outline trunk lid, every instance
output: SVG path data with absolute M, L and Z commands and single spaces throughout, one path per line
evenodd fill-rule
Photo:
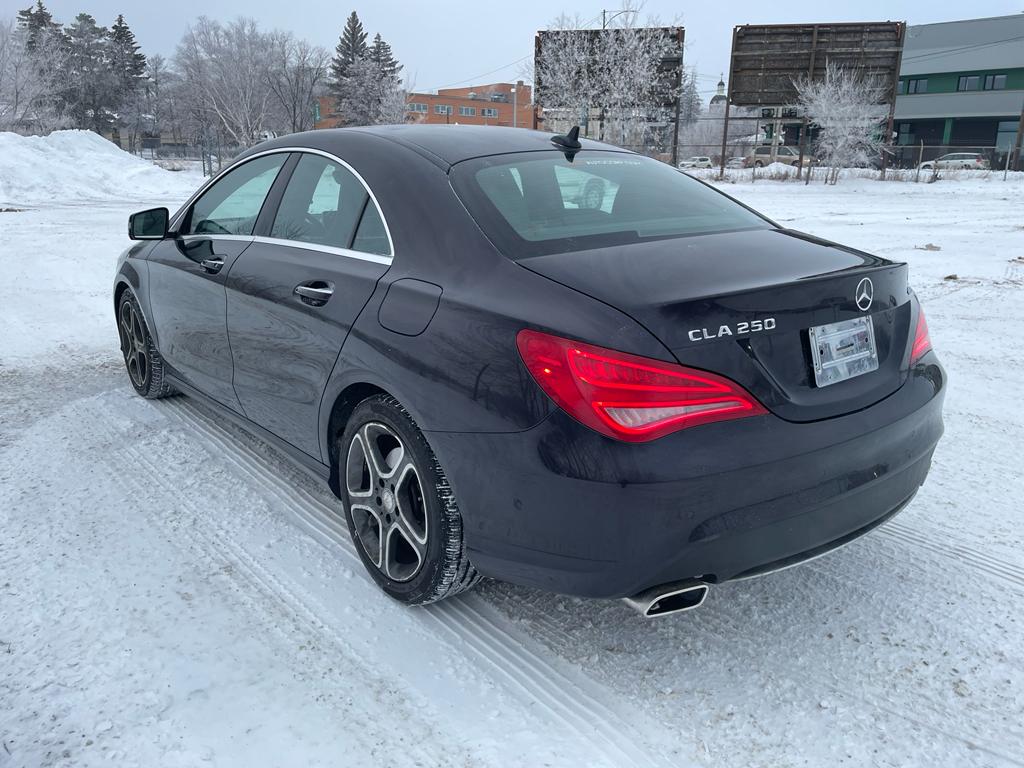
M 912 306 L 905 265 L 789 230 L 766 229 L 677 238 L 619 247 L 533 257 L 517 262 L 522 266 L 622 310 L 659 338 L 681 364 L 720 373 L 742 385 L 779 417 L 792 421 L 813 421 L 864 409 L 899 389 L 907 376 L 909 342 L 913 329 Z M 878 361 L 878 369 L 825 387 L 816 386 L 808 328 L 871 315 Z M 874 292 L 870 304 L 855 294 L 863 278 L 869 278 Z

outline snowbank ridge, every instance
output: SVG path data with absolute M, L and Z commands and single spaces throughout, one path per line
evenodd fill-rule
M 85 202 L 180 198 L 185 174 L 167 171 L 122 150 L 108 140 L 90 131 L 70 130 L 55 132 L 47 136 L 24 136 L 0 131 L 0 207 L 9 207 L 70 204 Z M 191 181 L 184 186 L 195 188 L 199 180 L 187 173 Z

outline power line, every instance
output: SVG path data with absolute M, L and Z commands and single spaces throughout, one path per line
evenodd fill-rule
M 511 67 L 524 61 L 530 57 L 529 54 L 514 61 L 483 73 L 463 80 L 428 89 L 428 91 L 433 91 L 473 82 L 487 76 Z
M 425 90 L 429 91 L 436 91 L 442 89 L 473 82 L 482 78 L 513 66 L 531 58 L 532 54 L 528 54 L 514 61 L 483 73 L 463 80 L 443 85 Z M 581 25 L 585 27 L 601 18 L 601 14 L 597 15 Z

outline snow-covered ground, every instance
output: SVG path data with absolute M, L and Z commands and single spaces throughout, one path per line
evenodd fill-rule
M 406 610 L 384 598 L 364 575 L 330 492 L 262 443 L 183 397 L 152 403 L 134 397 L 120 364 L 109 293 L 115 256 L 125 245 L 126 216 L 132 209 L 182 202 L 199 178 L 151 170 L 87 195 L 74 181 L 23 192 L 12 184 L 26 164 L 0 149 L 0 206 L 27 209 L 0 213 L 0 768 L 51 766 L 539 766 L 934 766 L 1024 766 L 1024 476 L 1024 413 L 1018 408 L 1024 359 L 1024 182 L 977 178 L 918 185 L 849 179 L 832 188 L 786 183 L 727 184 L 723 188 L 784 224 L 908 262 L 950 381 L 946 432 L 926 486 L 906 512 L 870 535 L 825 558 L 769 577 L 719 586 L 699 611 L 647 622 L 618 602 L 578 600 L 489 582 L 467 596 L 425 609 Z M 115 162 L 70 140 L 84 180 L 116 177 Z M 30 164 L 50 175 L 45 152 Z

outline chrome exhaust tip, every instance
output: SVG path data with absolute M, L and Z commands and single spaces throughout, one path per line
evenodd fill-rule
M 709 586 L 704 583 L 689 581 L 656 586 L 631 597 L 623 598 L 624 602 L 647 618 L 659 617 L 694 609 L 702 605 L 709 591 Z

